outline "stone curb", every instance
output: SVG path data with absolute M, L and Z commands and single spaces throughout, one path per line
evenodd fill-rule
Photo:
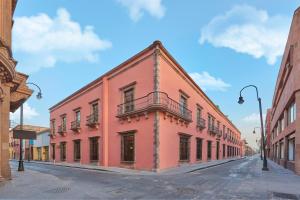
M 104 169 L 86 166 L 80 166 L 64 164 L 48 162 L 46 161 L 28 161 L 24 160 L 25 163 L 32 163 L 44 165 L 50 165 L 64 167 L 80 169 L 98 171 L 100 171 L 108 173 L 114 173 L 128 175 L 169 175 L 184 174 L 202 170 L 218 166 L 231 162 L 243 159 L 245 159 L 245 157 L 241 157 L 243 158 L 239 158 L 227 160 L 223 162 L 213 164 L 196 168 L 197 169 L 183 170 L 178 172 L 174 171 L 174 172 L 168 170 L 159 172 L 141 171 L 125 171 L 128 169 L 124 169 L 124 171 L 110 170 L 111 169 Z M 12 160 L 10 161 L 17 162 L 18 162 L 18 160 Z M 180 170 L 180 167 L 177 168 Z

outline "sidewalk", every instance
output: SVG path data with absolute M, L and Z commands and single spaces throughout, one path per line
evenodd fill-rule
M 145 171 L 130 169 L 115 167 L 107 167 L 91 165 L 87 165 L 74 163 L 57 163 L 41 161 L 30 161 L 29 163 L 34 163 L 48 165 L 53 165 L 67 167 L 83 169 L 101 171 L 109 173 L 117 173 L 127 175 L 171 175 L 182 174 L 191 172 L 216 166 L 224 164 L 230 162 L 242 159 L 244 159 L 240 157 L 236 157 L 236 158 L 225 159 L 221 160 L 215 160 L 207 162 L 203 162 L 195 164 L 184 164 L 178 167 L 171 168 L 169 169 L 165 169 L 159 172 Z M 15 162 L 19 162 L 16 160 L 11 160 L 11 161 Z M 24 163 L 28 163 L 25 159 Z

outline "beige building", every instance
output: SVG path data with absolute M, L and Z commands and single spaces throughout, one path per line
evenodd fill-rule
M 14 59 L 12 54 L 11 45 L 12 31 L 13 21 L 12 17 L 16 6 L 17 0 L 0 0 L 0 180 L 6 179 L 10 179 L 11 175 L 9 163 L 9 113 L 14 111 L 30 96 L 32 92 L 26 85 L 27 75 L 20 73 L 15 70 L 17 62 Z

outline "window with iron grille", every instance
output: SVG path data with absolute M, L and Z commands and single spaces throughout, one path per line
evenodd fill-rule
M 124 162 L 134 162 L 135 160 L 135 138 L 134 133 L 126 133 L 121 135 L 121 161 Z
M 190 138 L 189 136 L 181 135 L 180 136 L 180 145 L 179 143 L 180 147 L 179 156 L 180 161 L 189 161 L 190 151 Z
M 196 138 L 196 159 L 198 160 L 202 160 L 202 147 L 203 139 L 199 138 Z
M 99 157 L 99 152 L 98 154 L 99 148 L 99 143 L 98 141 L 99 137 L 91 137 L 90 140 L 90 161 L 98 161 Z
M 79 161 L 81 158 L 81 144 L 80 140 L 75 140 L 73 141 L 74 143 L 73 142 L 74 148 L 74 161 Z

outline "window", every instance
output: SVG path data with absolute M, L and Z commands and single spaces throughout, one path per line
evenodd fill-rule
M 296 119 L 296 105 L 294 101 L 290 106 L 288 110 L 288 124 L 289 124 L 295 121 Z
M 197 115 L 196 114 L 197 118 L 197 122 L 199 125 L 202 117 L 202 108 L 198 106 L 197 107 L 197 113 L 196 111 Z
M 180 105 L 180 111 L 182 115 L 185 115 L 186 114 L 187 102 L 187 98 L 185 96 L 181 95 L 180 98 L 180 103 L 179 101 Z
M 279 144 L 280 154 L 280 159 L 284 159 L 284 144 L 282 140 Z
M 180 153 L 179 151 L 180 155 L 180 161 L 189 161 L 190 148 L 189 148 L 190 146 L 189 141 L 190 137 L 185 135 L 180 135 Z
M 91 112 L 95 122 L 98 121 L 98 103 L 95 103 L 91 104 Z
M 56 130 L 55 129 L 55 120 L 51 120 L 51 134 L 54 135 L 55 135 L 56 131 L 55 133 Z
M 211 157 L 212 153 L 211 155 L 212 146 L 212 142 L 211 141 L 207 141 L 207 159 L 210 160 L 211 160 Z
M 196 159 L 198 160 L 202 160 L 202 141 L 204 141 L 200 138 L 197 138 L 196 141 Z
M 64 115 L 61 117 L 62 125 L 62 131 L 66 131 L 66 115 Z
M 288 142 L 288 160 L 290 161 L 294 161 L 295 159 L 295 138 L 291 138 L 293 139 L 289 139 Z
M 99 158 L 98 153 L 99 148 L 98 137 L 91 137 L 90 140 L 90 161 L 98 161 Z
M 208 116 L 208 127 L 211 128 L 212 122 L 212 118 L 209 114 Z
M 52 145 L 51 143 L 52 149 L 52 159 L 55 160 L 55 146 L 57 146 L 53 143 Z
M 75 120 L 77 124 L 80 124 L 81 118 L 81 114 L 80 110 L 76 110 L 75 113 Z
M 124 110 L 125 112 L 129 112 L 134 111 L 134 88 L 130 88 L 130 89 L 124 91 L 124 106 L 125 106 Z
M 121 135 L 121 161 L 124 162 L 134 162 L 135 160 L 135 140 L 134 133 L 126 133 Z
M 226 128 L 224 124 L 223 127 L 223 134 L 225 135 Z
M 81 151 L 80 140 L 75 140 L 73 141 L 74 143 L 74 161 L 79 161 L 81 158 Z
M 65 161 L 66 159 L 66 142 L 61 142 L 60 145 L 60 157 L 61 161 Z

